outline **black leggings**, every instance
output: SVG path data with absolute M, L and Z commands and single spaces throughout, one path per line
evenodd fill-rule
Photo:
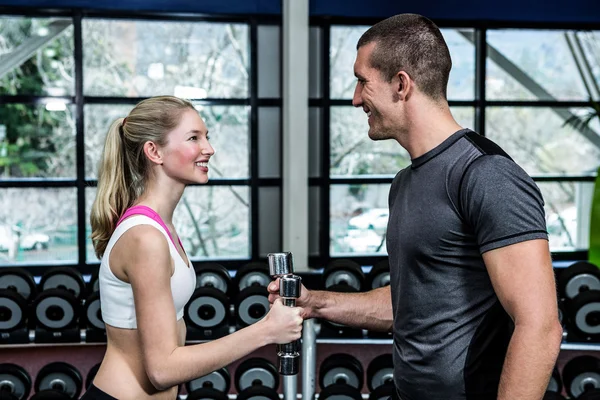
M 117 399 L 111 396 L 100 389 L 98 388 L 92 383 L 81 398 L 80 400 L 117 400 Z

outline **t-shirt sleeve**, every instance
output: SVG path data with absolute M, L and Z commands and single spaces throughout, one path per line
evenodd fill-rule
M 467 223 L 473 228 L 481 253 L 498 248 L 533 239 L 548 239 L 545 220 L 544 203 L 540 190 L 530 176 L 513 161 L 506 157 L 499 155 L 484 155 L 475 160 L 465 171 L 460 188 L 460 208 Z

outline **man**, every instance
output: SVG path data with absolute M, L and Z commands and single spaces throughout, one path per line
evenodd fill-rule
M 497 145 L 472 131 L 460 127 L 450 113 L 446 93 L 451 64 L 448 48 L 437 26 L 420 15 L 402 14 L 387 19 L 373 26 L 359 39 L 354 70 L 358 80 L 352 105 L 363 108 L 368 117 L 370 138 L 374 140 L 394 139 L 409 152 L 413 164 L 397 174 L 390 189 L 387 240 L 392 286 L 357 294 L 304 290 L 297 304 L 305 308 L 304 318 L 321 318 L 342 324 L 374 330 L 394 330 L 394 377 L 399 397 L 403 400 L 449 400 L 462 399 L 541 400 L 560 349 L 562 330 L 558 320 L 555 284 L 548 244 L 541 193 L 531 178 Z M 269 288 L 271 302 L 277 297 L 278 284 L 274 281 Z

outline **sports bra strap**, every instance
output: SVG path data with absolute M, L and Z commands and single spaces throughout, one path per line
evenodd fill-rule
M 168 235 L 174 245 L 175 243 L 170 231 L 167 227 L 158 213 L 149 207 L 142 205 L 139 205 L 128 208 L 118 221 L 115 227 L 119 225 L 123 220 L 130 216 L 135 215 L 143 215 L 148 217 L 154 220 L 161 225 Z M 183 246 L 180 239 L 178 238 L 179 243 L 184 252 Z

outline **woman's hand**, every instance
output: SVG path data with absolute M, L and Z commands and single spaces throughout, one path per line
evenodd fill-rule
M 266 333 L 268 336 L 268 343 L 284 344 L 295 341 L 301 337 L 303 319 L 301 315 L 304 310 L 300 307 L 292 307 L 284 306 L 281 299 L 276 299 L 273 303 L 269 312 L 260 322 L 266 327 Z

